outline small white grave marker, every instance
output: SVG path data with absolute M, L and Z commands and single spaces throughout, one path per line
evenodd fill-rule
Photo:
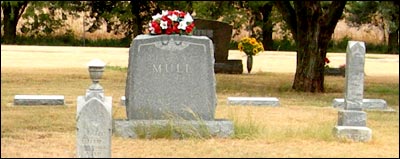
M 15 95 L 14 98 L 14 105 L 64 105 L 64 96 L 62 95 Z
M 272 97 L 228 97 L 228 105 L 254 105 L 258 106 L 265 105 L 274 106 L 278 106 L 280 105 L 279 100 L 278 98 Z

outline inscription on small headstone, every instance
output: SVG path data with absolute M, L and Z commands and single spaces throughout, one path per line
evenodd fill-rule
M 111 157 L 111 144 L 112 126 L 111 111 L 105 107 L 109 107 L 111 110 L 111 105 L 107 105 L 100 100 L 94 97 L 85 102 L 83 95 L 78 98 L 78 103 L 85 103 L 82 105 L 78 105 L 77 124 L 77 154 L 79 158 L 86 158 Z M 106 103 L 111 103 L 110 97 L 106 97 Z
M 364 73 L 364 68 L 365 50 L 364 43 L 354 42 L 356 41 L 350 41 L 348 45 L 346 57 L 346 64 L 345 89 L 345 109 L 350 110 L 362 110 L 363 99 Z

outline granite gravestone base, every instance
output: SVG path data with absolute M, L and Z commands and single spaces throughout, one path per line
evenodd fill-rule
M 367 118 L 367 114 L 362 110 L 363 100 L 364 69 L 365 59 L 365 47 L 364 42 L 353 41 L 349 41 L 347 46 L 345 80 L 345 91 L 344 106 L 344 110 L 339 110 L 338 115 L 338 120 L 337 124 L 333 130 L 334 135 L 341 139 L 349 139 L 358 142 L 366 142 L 371 140 L 372 136 L 372 130 L 366 127 Z
M 228 137 L 233 134 L 233 125 L 231 121 L 220 119 L 214 119 L 216 103 L 215 83 L 213 49 L 213 45 L 211 40 L 204 36 L 164 35 L 153 36 L 149 35 L 139 35 L 133 41 L 129 53 L 129 60 L 125 94 L 125 102 L 128 120 L 114 120 L 114 125 L 113 129 L 116 134 L 125 137 L 137 138 L 139 131 L 149 128 L 174 128 L 175 136 L 182 136 L 182 134 L 191 133 L 195 135 L 201 132 L 207 132 L 202 134 L 220 137 Z

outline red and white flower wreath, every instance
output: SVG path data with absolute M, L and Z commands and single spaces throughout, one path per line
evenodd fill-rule
M 156 15 L 152 16 L 152 21 L 149 22 L 149 28 L 150 34 L 156 35 L 161 34 L 177 34 L 192 35 L 193 30 L 195 27 L 192 16 L 188 13 L 181 11 L 177 10 L 173 11 L 164 10 L 163 9 L 162 14 L 158 13 Z

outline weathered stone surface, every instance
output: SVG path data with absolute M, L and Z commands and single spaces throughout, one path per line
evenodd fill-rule
M 263 105 L 275 106 L 279 106 L 280 105 L 279 100 L 278 98 L 272 97 L 228 97 L 228 105 L 254 105 L 258 106 Z
M 111 105 L 112 101 L 112 97 L 105 97 L 103 101 L 95 97 L 86 100 L 84 96 L 79 96 L 77 99 L 77 114 L 76 118 L 77 122 L 77 158 L 111 158 L 111 146 L 112 126 Z
M 370 140 L 372 136 L 372 131 L 366 127 L 366 123 L 367 117 L 366 113 L 362 111 L 363 107 L 363 97 L 364 73 L 365 51 L 365 46 L 364 42 L 353 41 L 349 41 L 347 46 L 345 78 L 345 91 L 344 106 L 344 110 L 339 110 L 338 115 L 338 121 L 337 125 L 334 129 L 335 135 L 340 138 L 347 138 L 352 140 L 357 141 L 365 142 Z
M 64 96 L 62 95 L 15 95 L 14 98 L 14 105 L 64 105 Z
M 339 110 L 338 113 L 338 121 L 337 125 L 340 126 L 366 126 L 367 115 L 366 113 L 362 111 L 346 110 Z
M 159 120 L 175 118 L 176 117 L 190 120 L 199 118 L 203 120 L 214 120 L 216 101 L 213 50 L 212 43 L 210 39 L 204 36 L 166 35 L 153 36 L 149 35 L 139 35 L 133 41 L 130 50 L 128 71 L 125 95 L 126 99 L 127 115 L 129 120 L 144 120 L 148 119 Z
M 217 120 L 212 121 L 207 121 L 185 120 L 178 120 L 174 121 L 170 120 L 114 120 L 113 129 L 115 135 L 129 138 L 139 138 L 139 133 L 143 133 L 143 130 L 146 131 L 146 138 L 150 137 L 152 136 L 151 132 L 156 133 L 154 129 L 161 131 L 167 131 L 173 128 L 174 130 L 173 138 L 179 138 L 183 135 L 187 135 L 195 137 L 201 137 L 208 136 L 224 138 L 233 136 L 234 130 L 232 121 L 224 120 Z
M 372 138 L 372 131 L 371 129 L 367 127 L 351 126 L 335 126 L 334 130 L 333 131 L 334 135 L 339 138 L 344 140 L 349 139 L 353 141 L 360 142 L 367 142 L 371 140 Z
M 114 124 L 113 131 L 119 136 L 135 138 L 143 135 L 147 138 L 157 134 L 153 134 L 154 130 L 166 132 L 166 136 L 172 133 L 173 137 L 202 136 L 228 137 L 233 134 L 233 122 L 222 119 L 214 119 L 216 101 L 213 48 L 212 42 L 207 36 L 163 35 L 156 36 L 140 35 L 133 40 L 130 51 L 127 81 L 125 93 L 125 98 L 121 98 L 121 102 L 126 104 L 127 115 L 128 119 L 120 119 L 114 120 Z
M 362 110 L 364 85 L 364 71 L 365 55 L 365 51 L 366 51 L 364 42 L 353 41 L 349 41 L 347 48 L 346 60 L 345 83 L 345 108 L 348 110 Z

